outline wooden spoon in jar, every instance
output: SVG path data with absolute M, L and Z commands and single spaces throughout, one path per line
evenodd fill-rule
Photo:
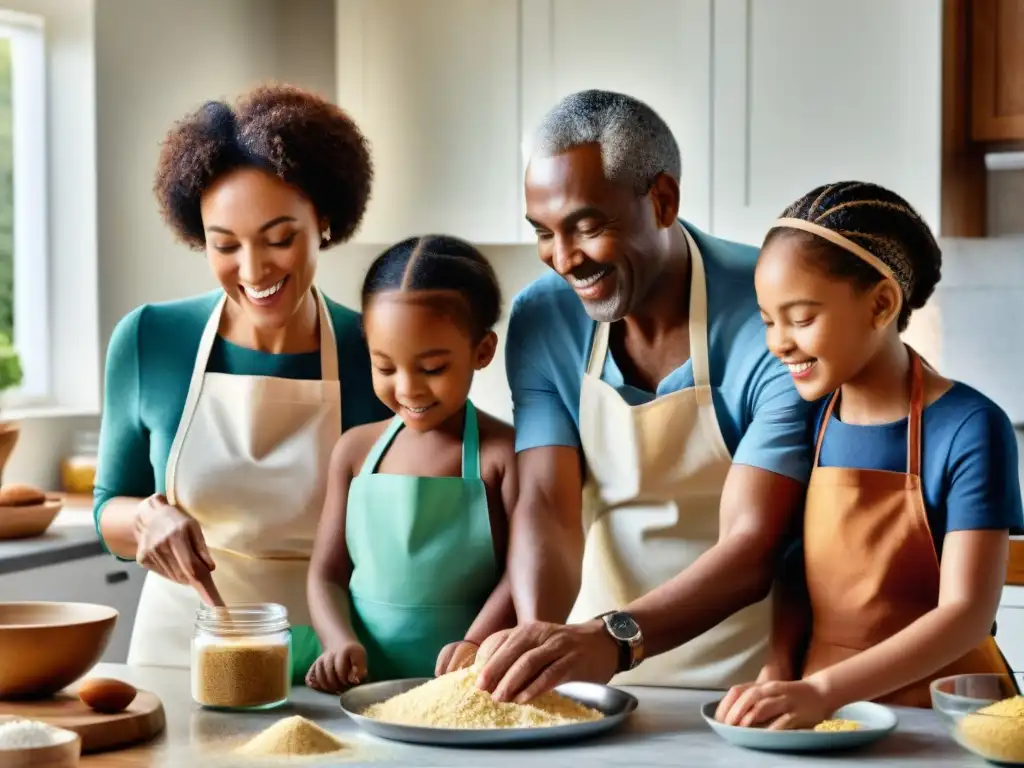
M 226 605 L 215 584 L 211 572 L 207 571 L 193 584 L 203 601 L 209 606 L 214 607 L 222 608 Z

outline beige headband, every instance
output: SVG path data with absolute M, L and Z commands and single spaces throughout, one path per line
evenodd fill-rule
M 805 231 L 821 237 L 855 255 L 876 269 L 885 278 L 889 280 L 897 287 L 902 302 L 905 292 L 891 268 L 884 262 L 865 248 L 839 233 L 815 223 L 795 218 L 778 218 L 769 229 L 780 227 L 789 227 Z

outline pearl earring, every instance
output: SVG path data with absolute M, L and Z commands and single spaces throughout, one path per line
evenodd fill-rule
M 323 241 L 330 241 L 331 237 L 331 230 L 329 224 L 321 234 Z

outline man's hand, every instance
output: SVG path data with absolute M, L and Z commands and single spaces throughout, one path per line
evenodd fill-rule
M 463 640 L 447 644 L 440 652 L 436 663 L 435 676 L 439 677 L 448 673 L 471 666 L 475 661 L 479 647 L 471 641 Z
M 618 667 L 618 648 L 600 619 L 582 624 L 568 625 L 539 622 L 530 623 L 494 634 L 484 641 L 476 657 L 483 664 L 477 686 L 492 693 L 494 700 L 524 703 L 565 682 L 574 681 L 606 683 L 616 674 Z

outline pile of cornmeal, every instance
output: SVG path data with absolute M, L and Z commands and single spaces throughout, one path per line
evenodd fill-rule
M 861 730 L 862 726 L 855 721 L 838 719 L 824 721 L 815 726 L 813 730 L 817 732 L 841 732 Z
M 380 721 L 409 726 L 458 729 L 487 729 L 532 728 L 568 725 L 599 720 L 603 714 L 553 691 L 542 694 L 526 704 L 494 701 L 490 693 L 476 687 L 478 669 L 471 667 L 449 673 L 367 708 L 361 715 Z
M 992 704 L 964 717 L 959 726 L 960 739 L 964 744 L 988 759 L 1010 763 L 1024 763 L 1024 696 L 1015 696 Z

